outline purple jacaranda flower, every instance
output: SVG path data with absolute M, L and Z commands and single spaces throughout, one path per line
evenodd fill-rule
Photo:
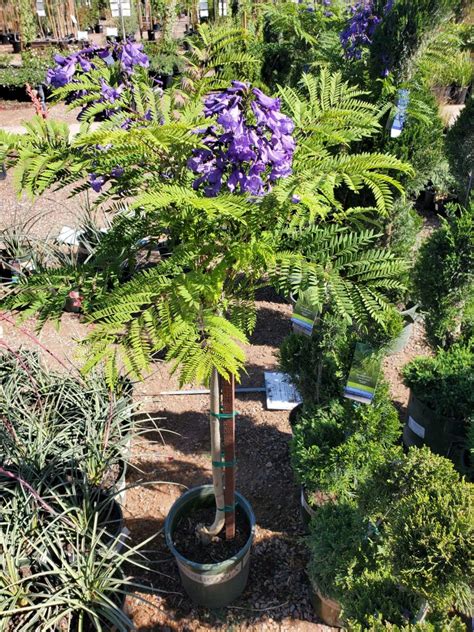
M 323 15 L 328 18 L 333 16 L 334 15 L 333 12 L 329 11 L 324 11 Z
M 123 70 L 131 75 L 133 71 L 134 66 L 140 66 L 146 68 L 149 66 L 149 59 L 143 51 L 143 45 L 135 42 L 128 41 L 119 49 L 117 55 Z
M 255 96 L 258 103 L 263 107 L 269 110 L 279 110 L 280 106 L 280 100 L 277 98 L 272 98 L 264 94 L 261 90 L 257 88 L 253 88 L 252 92 Z
M 124 175 L 124 170 L 122 167 L 118 166 L 112 169 L 110 173 L 111 177 L 115 178 L 119 178 Z
M 105 183 L 105 178 L 102 176 L 93 173 L 89 175 L 89 181 L 92 188 L 95 192 L 100 192 L 102 188 Z
M 322 4 L 327 7 L 332 5 L 331 4 L 332 0 L 323 0 L 323 3 Z
M 340 40 L 345 52 L 346 57 L 352 59 L 360 59 L 362 54 L 362 46 L 371 44 L 373 35 L 377 26 L 380 22 L 381 18 L 374 14 L 373 0 L 361 0 L 348 9 L 351 15 L 346 28 L 340 35 Z
M 57 88 L 62 87 L 68 84 L 72 79 L 76 71 L 75 60 L 67 60 L 67 63 L 62 63 L 54 68 L 48 70 L 46 80 L 53 88 Z
M 255 196 L 264 195 L 278 178 L 291 174 L 291 165 L 295 144 L 291 134 L 294 128 L 293 122 L 279 111 L 281 101 L 266 95 L 258 89 L 251 89 L 249 84 L 234 81 L 227 90 L 209 95 L 204 101 L 204 113 L 206 117 L 216 117 L 217 125 L 194 131 L 201 135 L 207 149 L 196 149 L 188 162 L 188 167 L 199 177 L 194 180 L 193 187 L 198 190 L 204 184 L 204 194 L 208 196 L 216 196 L 224 185 L 231 191 L 238 191 Z
M 295 204 L 297 204 L 301 201 L 301 197 L 299 195 L 295 194 L 293 194 L 291 198 L 291 202 Z
M 114 103 L 120 96 L 123 89 L 123 85 L 120 85 L 117 89 L 110 86 L 101 78 L 101 93 L 103 96 L 103 100 L 107 102 Z

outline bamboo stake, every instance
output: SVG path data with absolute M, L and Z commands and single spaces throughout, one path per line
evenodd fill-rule
M 233 375 L 228 381 L 221 380 L 222 402 L 222 410 L 224 415 L 230 415 L 223 418 L 223 433 L 224 453 L 225 461 L 228 465 L 224 468 L 224 497 L 226 509 L 225 518 L 225 532 L 227 540 L 232 540 L 235 536 L 235 440 L 235 380 Z

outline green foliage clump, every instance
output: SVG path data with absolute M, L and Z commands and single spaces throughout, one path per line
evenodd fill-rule
M 403 460 L 384 463 L 368 483 L 360 502 L 363 510 L 381 522 L 382 536 L 393 574 L 407 590 L 423 597 L 435 608 L 448 609 L 455 603 L 470 609 L 470 585 L 474 577 L 473 551 L 474 539 L 474 487 L 460 478 L 450 461 L 433 454 L 428 448 L 412 449 Z
M 27 51 L 22 53 L 22 62 L 21 66 L 14 66 L 10 64 L 1 64 L 0 71 L 0 85 L 13 88 L 23 88 L 28 82 L 33 89 L 44 82 L 47 69 L 51 66 L 53 55 L 55 51 L 50 50 L 45 54 L 41 54 L 34 52 Z
M 304 401 L 309 404 L 326 402 L 340 395 L 348 374 L 355 341 L 354 336 L 350 331 L 348 324 L 335 315 L 327 313 L 322 321 L 318 321 L 315 325 L 315 331 L 311 337 L 293 333 L 283 340 L 279 353 L 279 361 L 281 370 L 289 375 L 299 391 Z
M 375 31 L 370 49 L 370 66 L 371 74 L 374 79 L 381 77 L 385 68 L 389 68 L 399 76 L 407 72 L 410 60 L 419 47 L 425 35 L 437 27 L 440 23 L 454 12 L 460 11 L 462 0 L 418 0 L 414 2 L 410 0 L 395 0 L 391 9 Z M 384 8 L 387 3 L 383 0 L 377 0 L 374 4 L 374 15 L 384 15 Z
M 395 202 L 390 212 L 385 231 L 385 243 L 396 256 L 411 259 L 413 258 L 417 237 L 422 227 L 423 222 L 420 216 L 414 208 L 414 203 L 406 199 L 399 198 Z
M 469 204 L 466 199 L 470 189 L 473 185 L 474 143 L 474 98 L 470 97 L 466 103 L 465 107 L 453 125 L 449 130 L 446 137 L 446 151 L 452 173 L 456 181 L 456 188 L 464 203 Z
M 342 27 L 342 13 L 338 6 L 331 7 L 331 16 L 325 15 L 325 7 L 316 3 L 313 10 L 309 10 L 306 6 L 289 2 L 281 2 L 276 4 L 266 4 L 264 10 L 263 41 L 257 44 L 256 51 L 262 58 L 262 80 L 274 90 L 279 86 L 296 86 L 312 62 L 323 64 L 337 61 L 342 66 L 342 54 L 338 34 Z
M 434 357 L 422 357 L 416 358 L 407 364 L 402 371 L 404 382 L 423 403 L 441 416 L 462 421 L 468 419 L 474 409 L 474 351 L 471 347 L 457 345 L 448 350 L 439 349 Z
M 428 448 L 412 448 L 406 456 L 400 450 L 379 466 L 361 487 L 356 502 L 328 503 L 316 509 L 308 542 L 311 558 L 308 570 L 313 583 L 323 593 L 339 601 L 342 606 L 342 615 L 352 629 L 398 629 L 414 630 L 459 629 L 459 621 L 450 622 L 448 614 L 454 605 L 467 614 L 470 609 L 470 587 L 474 572 L 472 555 L 474 531 L 472 485 L 461 479 L 448 460 L 432 454 Z M 427 607 L 425 623 L 416 625 L 416 617 Z
M 474 300 L 474 286 L 472 273 L 474 262 L 474 203 L 468 210 L 452 208 L 448 217 L 441 220 L 441 225 L 421 246 L 413 274 L 414 295 L 424 313 L 427 339 L 432 346 L 448 347 L 462 336 L 463 325 L 469 316 L 471 306 Z
M 348 400 L 334 399 L 325 405 L 306 409 L 295 427 L 291 450 L 292 463 L 298 479 L 305 488 L 311 501 L 313 491 L 343 499 L 353 497 L 360 485 L 386 457 L 387 452 L 400 437 L 400 423 L 396 409 L 389 400 L 387 386 L 379 383 L 374 400 L 370 405 L 356 405 Z

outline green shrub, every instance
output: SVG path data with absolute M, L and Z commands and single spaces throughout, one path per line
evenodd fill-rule
M 311 555 L 308 571 L 313 584 L 323 593 L 341 602 L 343 616 L 351 630 L 403 629 L 408 630 L 459 630 L 459 620 L 449 621 L 448 614 L 454 605 L 464 612 L 469 613 L 470 585 L 474 579 L 472 559 L 474 528 L 473 486 L 461 479 L 448 460 L 431 453 L 429 449 L 412 448 L 406 456 L 400 450 L 381 465 L 361 487 L 357 502 L 329 503 L 317 509 L 308 540 Z M 411 626 L 426 603 L 428 610 L 425 624 Z
M 394 0 L 393 5 L 387 15 L 385 10 L 386 0 L 377 0 L 374 4 L 374 15 L 386 15 L 375 31 L 370 49 L 370 65 L 372 77 L 376 79 L 382 76 L 386 67 L 400 76 L 407 75 L 409 62 L 418 49 L 425 35 L 436 28 L 453 12 L 460 12 L 462 0 L 398 0 Z
M 304 486 L 311 498 L 311 492 L 321 492 L 326 495 L 336 495 L 339 499 L 353 496 L 357 488 L 386 456 L 387 450 L 400 438 L 400 423 L 397 412 L 388 397 L 388 390 L 386 384 L 379 384 L 373 402 L 369 405 L 358 405 L 351 401 L 336 399 L 331 401 L 326 405 L 305 411 L 295 428 L 291 449 L 292 464 L 299 482 Z
M 405 589 L 424 598 L 436 609 L 448 609 L 455 603 L 465 611 L 470 610 L 470 586 L 474 578 L 473 552 L 474 548 L 474 487 L 460 478 L 449 460 L 434 454 L 427 447 L 420 449 L 412 448 L 404 459 L 384 463 L 368 483 L 361 498 L 361 505 L 364 513 L 381 522 L 382 536 L 393 574 Z
M 289 375 L 302 396 L 303 400 L 309 404 L 322 402 L 326 402 L 340 395 L 347 379 L 351 361 L 355 338 L 347 322 L 339 316 L 328 313 L 324 317 L 323 322 L 316 323 L 312 337 L 292 333 L 282 343 L 279 353 L 279 362 L 281 370 Z
M 415 298 L 420 303 L 421 309 L 425 314 L 425 323 L 427 339 L 432 346 L 447 347 L 455 342 L 462 331 L 462 322 L 469 314 L 468 310 L 474 297 L 474 287 L 472 273 L 474 261 L 474 203 L 469 210 L 453 209 L 447 219 L 442 219 L 441 227 L 432 234 L 421 246 L 413 274 L 413 281 Z
M 419 357 L 406 364 L 402 371 L 404 382 L 423 403 L 441 416 L 465 421 L 471 414 L 474 409 L 474 352 L 472 347 L 453 346 L 449 351 L 439 350 L 435 357 Z
M 414 208 L 414 203 L 406 199 L 399 198 L 395 202 L 390 212 L 386 228 L 386 244 L 395 255 L 399 257 L 411 258 L 414 250 L 418 235 L 422 227 L 423 221 Z
M 474 97 L 467 100 L 466 105 L 462 112 L 448 132 L 446 138 L 446 151 L 452 173 L 456 181 L 456 188 L 461 198 L 462 202 L 467 204 L 467 199 L 468 191 L 473 185 L 472 179 L 474 160 Z

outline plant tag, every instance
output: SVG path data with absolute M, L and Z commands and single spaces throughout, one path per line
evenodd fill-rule
M 412 432 L 418 436 L 423 439 L 425 436 L 425 428 L 414 420 L 410 415 L 408 418 L 408 426 Z
M 377 382 L 380 371 L 381 359 L 381 355 L 373 350 L 371 346 L 357 341 L 347 384 L 344 389 L 344 396 L 355 401 L 363 403 L 370 404 L 374 396 Z
M 295 304 L 291 320 L 293 325 L 293 331 L 296 333 L 301 333 L 308 336 L 312 335 L 315 320 L 318 314 L 317 310 L 313 308 L 309 297 L 308 292 L 301 292 Z
M 294 385 L 292 384 L 288 375 L 283 373 L 265 371 L 264 374 L 267 402 L 267 408 L 270 410 L 291 410 L 302 402 L 302 398 Z
M 403 129 L 405 123 L 407 111 L 409 100 L 409 91 L 405 89 L 398 90 L 397 107 L 395 117 L 391 127 L 390 134 L 391 138 L 397 138 L 401 133 Z

